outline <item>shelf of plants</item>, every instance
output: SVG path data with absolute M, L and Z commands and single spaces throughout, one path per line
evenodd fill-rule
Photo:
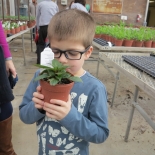
M 8 7 L 4 7 L 4 3 L 2 0 L 1 4 L 2 6 L 2 10 L 1 14 L 2 13 L 0 17 L 0 21 L 2 21 L 2 25 L 5 33 L 6 35 L 6 37 L 12 36 L 13 35 L 19 33 L 19 32 L 27 29 L 27 27 L 29 28 L 33 27 L 36 23 L 35 21 L 35 17 L 31 17 L 29 12 L 28 16 L 24 16 L 20 15 L 19 10 L 19 4 L 20 6 L 19 0 L 14 0 L 14 3 L 18 6 L 15 6 L 15 10 L 18 10 L 15 16 L 10 15 L 10 12 L 7 12 L 6 14 L 6 10 L 3 9 Z M 29 0 L 27 1 L 27 5 L 29 8 Z M 7 4 L 6 2 L 5 6 Z
M 109 41 L 116 46 L 134 47 L 142 47 L 155 48 L 155 29 L 147 27 L 144 27 L 136 28 L 132 26 L 126 26 L 121 22 L 120 24 L 106 25 L 97 25 L 96 27 L 95 34 L 94 38 L 99 38 L 103 39 L 107 41 Z

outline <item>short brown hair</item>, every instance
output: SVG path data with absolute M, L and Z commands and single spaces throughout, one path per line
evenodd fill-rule
M 54 39 L 58 41 L 65 40 L 71 40 L 80 42 L 85 46 L 83 47 L 87 47 L 92 44 L 93 39 L 95 32 L 95 27 L 96 25 L 93 19 L 89 14 L 79 10 L 75 9 L 67 9 L 69 10 L 64 10 L 60 12 L 59 12 L 55 15 L 54 15 L 49 24 L 48 29 L 48 35 L 49 41 L 52 39 Z

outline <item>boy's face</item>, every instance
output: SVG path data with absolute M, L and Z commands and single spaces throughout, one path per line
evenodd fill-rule
M 62 40 L 64 41 L 51 40 L 50 43 L 51 50 L 52 48 L 54 53 L 54 51 L 60 51 L 58 50 L 64 51 L 71 51 L 73 52 L 68 52 L 69 55 L 68 55 L 71 59 L 73 55 L 73 58 L 77 57 L 75 58 L 80 58 L 79 56 L 80 54 L 81 58 L 80 60 L 71 60 L 66 58 L 64 53 L 63 52 L 60 58 L 54 58 L 56 59 L 60 62 L 66 65 L 70 66 L 71 67 L 66 70 L 74 75 L 78 76 L 82 76 L 84 72 L 83 65 L 85 60 L 87 60 L 90 56 L 93 50 L 93 48 L 94 47 L 90 46 L 87 51 L 86 48 L 81 44 L 83 43 L 72 41 L 74 40 Z M 79 51 L 81 52 L 86 51 L 85 53 L 81 55 L 80 53 L 74 52 L 75 51 Z M 57 50 L 55 50 L 56 48 Z M 56 57 L 56 54 L 55 55 Z

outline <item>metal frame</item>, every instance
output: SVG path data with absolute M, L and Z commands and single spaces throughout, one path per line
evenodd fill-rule
M 26 60 L 25 51 L 24 38 L 24 34 L 28 32 L 29 31 L 30 31 L 31 41 L 31 52 L 33 52 L 32 36 L 32 29 L 36 26 L 32 26 L 34 27 L 28 28 L 25 30 L 21 31 L 18 33 L 6 38 L 7 42 L 10 43 L 11 43 L 12 40 L 15 39 L 20 36 L 22 37 L 22 46 L 21 47 L 17 46 L 19 47 L 16 46 L 12 47 L 10 46 L 11 49 L 22 49 L 23 50 L 24 64 L 26 67 Z
M 104 68 L 108 70 L 111 75 L 115 78 L 115 83 L 112 97 L 111 105 L 109 106 L 113 107 L 115 97 L 117 88 L 118 81 L 120 77 L 119 72 L 117 72 L 116 76 L 109 68 L 105 63 L 104 61 L 100 59 L 100 58 L 99 56 L 98 61 L 97 71 L 96 74 L 98 78 L 99 70 L 99 66 L 101 63 L 104 67 Z
M 22 20 L 20 18 L 20 14 L 19 10 L 20 0 L 14 0 L 15 4 L 17 4 L 14 9 L 15 9 L 15 13 L 16 11 L 16 6 L 17 8 L 18 12 L 17 10 L 18 19 L 15 20 L 19 20 L 17 21 Z M 2 1 L 2 20 L 8 20 L 10 19 L 5 19 L 4 16 L 4 4 L 3 0 Z M 27 0 L 28 10 L 28 18 L 30 22 L 30 17 L 29 4 L 29 0 Z
M 94 46 L 98 48 L 100 53 L 112 52 L 116 53 L 120 52 L 125 53 L 129 53 L 129 52 L 133 54 L 136 52 L 139 53 L 147 53 L 154 52 L 155 50 L 155 48 L 151 48 L 139 47 L 131 47 L 115 46 L 111 47 L 107 46 L 103 46 L 93 41 L 92 43 L 93 45 Z M 98 64 L 99 62 L 96 75 L 98 78 L 99 67 L 100 63 L 104 66 L 115 79 L 115 82 L 113 94 L 111 105 L 111 107 L 113 107 L 115 96 L 117 88 L 117 84 L 119 79 L 119 73 L 118 71 L 116 75 L 112 73 L 110 69 L 108 67 L 102 59 L 102 62 L 99 56 L 98 57 Z
M 142 116 L 155 131 L 155 124 L 148 115 L 142 107 L 137 103 L 138 93 L 139 89 L 141 89 L 146 93 L 154 98 L 155 98 L 154 93 L 155 95 L 155 79 L 147 74 L 143 72 L 142 72 L 124 61 L 123 62 L 122 55 L 148 55 L 149 57 L 149 53 L 112 53 L 104 52 L 106 53 L 100 52 L 99 55 L 100 63 L 104 64 L 105 66 L 105 62 L 108 63 L 112 64 L 118 71 L 122 73 L 128 77 L 130 81 L 134 83 L 135 87 L 134 99 L 132 103 L 132 107 L 128 121 L 124 141 L 127 142 L 128 140 L 130 129 L 132 121 L 135 108 L 138 110 L 138 111 Z M 115 78 L 115 87 L 114 91 L 113 96 L 115 96 L 117 84 L 116 82 L 118 82 L 117 78 Z M 111 107 L 113 104 L 112 102 L 112 104 Z M 118 72 L 117 73 L 118 75 Z M 113 99 L 114 101 L 114 98 Z

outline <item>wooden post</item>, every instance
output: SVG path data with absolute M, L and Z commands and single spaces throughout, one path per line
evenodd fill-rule
M 30 9 L 29 4 L 29 0 L 28 1 L 28 16 L 30 22 Z
M 2 1 L 2 20 L 4 20 L 4 4 L 3 0 Z
M 18 17 L 18 22 L 19 20 L 20 13 L 19 10 L 19 0 L 17 0 L 17 5 Z

